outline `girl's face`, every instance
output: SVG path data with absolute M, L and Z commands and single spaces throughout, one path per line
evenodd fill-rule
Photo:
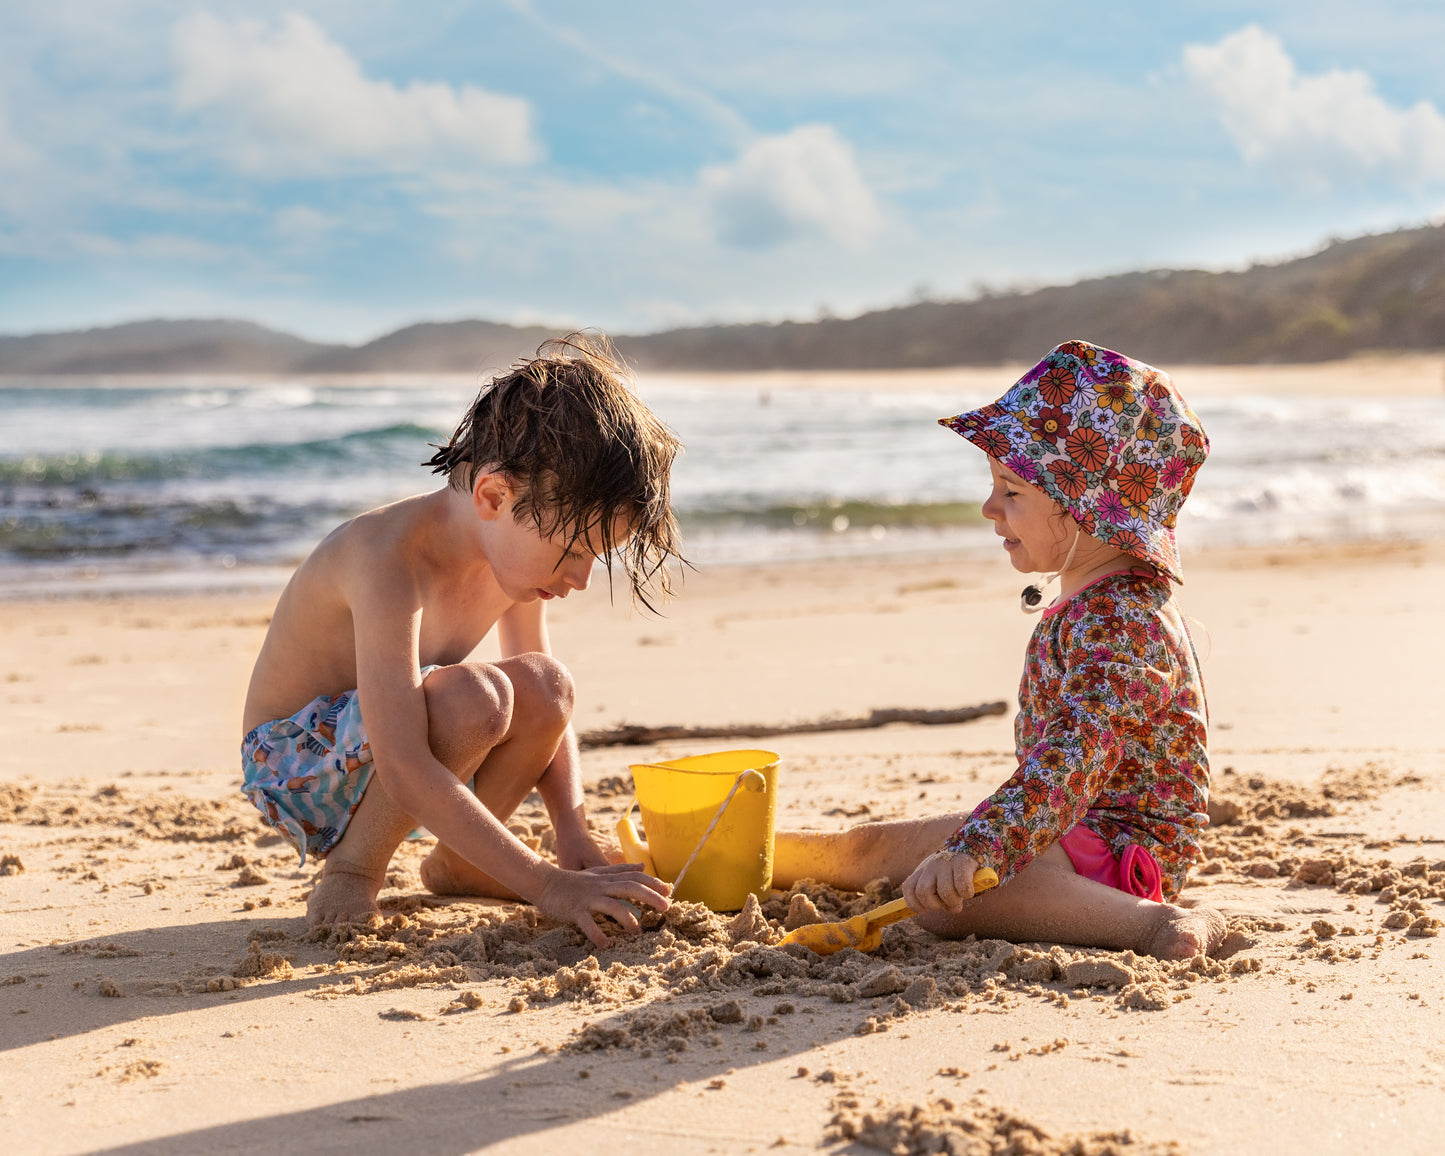
M 1015 569 L 1024 573 L 1053 572 L 1063 565 L 1077 528 L 1067 515 L 1060 517 L 1060 507 L 1042 491 L 1026 482 L 1006 466 L 991 458 L 992 489 L 982 508 L 982 514 L 994 524 L 996 534 L 1004 539 L 1004 546 Z

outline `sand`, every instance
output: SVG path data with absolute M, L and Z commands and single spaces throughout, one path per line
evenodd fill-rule
M 353 1151 L 752 1150 L 1165 1153 L 1429 1151 L 1445 1122 L 1445 947 L 1445 758 L 1438 735 L 1445 545 L 1400 544 L 1205 554 L 1189 558 L 1184 605 L 1199 623 L 1214 720 L 1215 797 L 1205 859 L 1183 897 L 1224 910 L 1231 932 L 1217 958 L 1173 963 L 1066 945 L 937 942 L 907 922 L 888 928 L 879 952 L 818 958 L 776 942 L 799 922 L 846 916 L 894 894 L 883 882 L 857 895 L 807 883 L 729 916 L 684 903 L 602 952 L 522 905 L 434 900 L 419 887 L 425 839 L 402 845 L 376 920 L 310 933 L 302 915 L 314 872 L 264 829 L 234 788 L 239 702 L 275 594 L 0 603 L 0 1111 L 9 1150 L 29 1152 Z M 1029 621 L 1015 611 L 1018 579 L 999 563 L 909 562 L 719 570 L 690 576 L 665 620 L 609 605 L 604 586 L 552 608 L 554 646 L 578 679 L 578 725 L 785 722 L 887 707 L 953 707 L 1011 697 Z M 971 804 L 1010 768 L 1010 719 L 987 718 L 966 724 L 778 737 L 782 822 L 821 829 Z M 628 802 L 627 764 L 716 749 L 699 740 L 584 755 L 591 817 L 610 828 Z M 552 832 L 534 797 L 514 819 L 518 833 L 545 852 Z

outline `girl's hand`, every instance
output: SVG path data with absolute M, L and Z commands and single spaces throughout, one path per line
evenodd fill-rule
M 909 906 L 916 912 L 947 910 L 955 914 L 961 912 L 963 903 L 974 895 L 973 878 L 979 866 L 975 859 L 962 852 L 940 851 L 929 856 L 917 867 L 903 884 L 903 895 Z

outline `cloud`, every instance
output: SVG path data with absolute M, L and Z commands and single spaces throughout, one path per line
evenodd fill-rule
M 5 105 L 0 99 L 0 174 L 4 174 L 7 178 L 21 175 L 34 167 L 38 160 L 37 152 L 19 138 L 11 128 Z
M 173 233 L 148 233 L 124 238 L 102 233 L 77 231 L 66 236 L 65 241 L 74 252 L 103 259 L 141 262 L 150 261 L 214 266 L 224 263 L 234 270 L 245 249 L 241 247 Z
M 365 77 L 356 60 L 305 15 L 289 13 L 273 28 L 247 19 L 230 23 L 201 12 L 178 23 L 172 35 L 176 105 L 182 111 L 208 117 L 228 133 L 223 145 L 227 158 L 239 168 L 260 176 L 312 176 L 361 171 L 401 172 L 427 169 L 526 164 L 536 159 L 540 151 L 533 136 L 530 104 L 521 98 L 493 93 L 471 85 L 454 86 L 414 81 L 402 87 Z
M 654 53 L 646 53 L 638 40 L 628 39 L 632 51 L 640 55 L 643 62 L 638 63 L 623 54 L 606 51 L 595 36 L 584 33 L 569 20 L 550 21 L 537 12 L 532 0 L 502 0 L 514 12 L 534 25 L 578 57 L 639 88 L 659 94 L 671 103 L 691 109 L 708 123 L 740 143 L 751 135 L 748 124 L 737 112 L 704 88 L 669 75 L 665 64 L 677 64 Z
M 872 194 L 860 175 L 851 147 L 830 125 L 803 125 L 785 134 L 762 138 L 749 146 L 734 164 L 706 167 L 700 175 L 700 186 L 718 235 L 724 243 L 746 249 L 770 249 L 800 237 L 822 235 L 851 248 L 862 244 L 879 224 L 879 213 Z
M 1445 118 L 1433 104 L 1423 100 L 1407 108 L 1392 105 L 1379 95 L 1370 76 L 1358 70 L 1334 70 L 1314 75 L 1301 75 L 1279 39 L 1252 24 L 1210 45 L 1189 45 L 1182 54 L 1186 74 L 1216 107 L 1221 120 L 1247 162 L 1276 165 L 1308 183 L 1322 183 L 1344 174 L 1378 174 L 1416 185 L 1445 181 Z
M 344 223 L 338 218 L 303 204 L 293 204 L 277 209 L 271 216 L 271 229 L 278 243 L 296 256 L 319 252 L 326 242 Z

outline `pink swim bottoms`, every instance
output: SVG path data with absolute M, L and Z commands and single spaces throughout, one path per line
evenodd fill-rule
M 1162 872 L 1155 857 L 1145 847 L 1131 843 L 1118 858 L 1103 838 L 1083 824 L 1078 824 L 1059 840 L 1078 874 L 1129 894 L 1159 902 L 1163 902 L 1162 885 Z

